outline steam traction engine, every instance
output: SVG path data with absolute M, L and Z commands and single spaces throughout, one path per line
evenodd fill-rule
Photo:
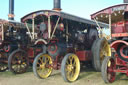
M 33 63 L 34 58 L 38 53 L 43 52 L 46 50 L 46 49 L 43 43 L 42 42 L 38 42 L 36 39 L 31 36 L 29 36 L 29 32 L 26 27 L 23 23 L 16 22 L 14 21 L 0 20 L 0 71 L 4 71 L 8 68 L 14 73 L 22 73 L 26 71 L 28 67 L 28 65 Z M 27 27 L 31 28 L 30 24 L 29 27 L 27 24 Z M 36 37 L 40 38 L 39 36 Z M 36 29 L 35 30 L 36 32 Z
M 104 44 L 102 44 L 106 41 L 103 37 L 103 39 L 99 39 L 98 34 L 97 27 L 96 29 L 97 25 L 94 21 L 81 18 L 76 16 L 61 12 L 60 10 L 62 10 L 59 8 L 54 8 L 54 10 L 42 10 L 31 13 L 25 16 L 21 19 L 22 22 L 28 24 L 32 24 L 33 27 L 30 34 L 31 36 L 35 36 L 40 35 L 41 37 L 41 39 L 37 38 L 38 43 L 44 43 L 46 47 L 46 51 L 42 52 L 43 53 L 38 54 L 34 60 L 33 67 L 34 74 L 39 78 L 46 78 L 51 74 L 53 69 L 61 69 L 61 72 L 63 77 L 65 81 L 67 81 L 71 82 L 76 80 L 79 74 L 80 70 L 80 61 L 92 61 L 94 66 L 97 62 L 97 66 L 95 66 L 97 69 L 97 71 L 100 71 L 100 68 L 101 60 L 99 56 L 102 56 L 102 58 L 104 57 L 103 55 L 99 55 L 97 52 L 101 53 L 101 48 L 105 52 L 103 47 L 104 47 Z M 108 25 L 103 23 L 100 23 L 99 21 L 99 26 L 104 27 L 108 27 Z M 96 57 L 92 59 L 91 54 L 92 56 L 92 52 L 91 49 L 94 50 L 93 52 Z M 55 4 L 60 2 L 59 0 L 55 0 Z M 35 31 L 34 32 L 35 29 L 40 30 L 36 33 L 34 33 Z M 59 4 L 55 5 L 55 7 L 61 7 L 57 5 Z M 109 46 L 107 42 L 105 45 L 108 46 Z M 102 47 L 100 48 L 97 48 L 98 45 L 99 46 Z M 109 54 L 106 53 L 107 57 Z M 98 50 L 95 52 L 96 48 Z M 97 60 L 98 60 L 98 62 L 94 61 Z M 27 29 L 30 30 L 30 28 Z
M 7 63 L 10 62 L 10 63 L 12 62 L 13 64 L 20 63 L 19 67 L 20 66 L 22 65 L 22 69 L 19 68 L 19 70 L 17 70 L 17 73 L 26 71 L 23 69 L 27 68 L 28 64 L 26 60 L 27 56 L 26 58 L 27 55 L 25 51 L 27 50 L 27 45 L 29 42 L 29 38 L 27 34 L 26 33 L 26 28 L 23 27 L 26 27 L 22 24 L 17 22 L 12 21 L 2 20 L 0 18 L 0 71 L 5 71 L 8 67 Z M 13 54 L 18 54 L 15 58 L 11 59 L 13 58 L 11 57 Z M 15 64 L 14 68 L 13 66 L 12 69 L 18 68 Z M 16 59 L 17 62 L 14 62 L 14 59 Z M 21 52 L 19 55 L 18 53 L 19 52 Z M 23 58 L 21 59 L 18 58 Z M 8 58 L 9 56 L 9 60 Z
M 35 36 L 34 34 L 41 30 L 32 29 L 36 27 L 30 25 L 26 23 L 21 23 L 14 21 L 14 0 L 9 0 L 9 16 L 8 14 L 9 20 L 1 20 L 0 18 L 0 71 L 5 71 L 7 68 L 14 73 L 22 73 L 26 71 L 28 67 L 29 64 L 32 64 L 33 61 L 35 56 L 39 53 L 42 52 L 44 52 L 46 49 L 43 43 L 46 43 L 44 42 L 38 42 L 40 39 L 40 32 L 39 34 Z M 32 33 L 30 32 L 31 30 L 32 32 Z M 39 38 L 38 40 L 36 39 Z M 29 28 L 31 29 L 28 29 Z
M 5 71 L 9 66 L 10 71 L 12 71 L 14 73 L 22 73 L 26 71 L 28 67 L 28 65 L 33 63 L 34 57 L 41 52 L 43 52 L 47 49 L 46 48 L 44 44 L 46 42 L 38 42 L 42 39 L 40 39 L 40 34 L 37 35 L 36 38 L 33 38 L 34 37 L 30 36 L 30 32 L 26 29 L 29 28 L 33 28 L 29 25 L 30 26 L 26 25 L 26 26 L 22 23 L 16 22 L 14 21 L 0 20 L 0 30 L 1 28 L 0 35 L 0 71 Z M 35 28 L 35 33 L 39 32 L 36 29 Z M 39 38 L 38 40 L 36 39 L 38 37 Z M 7 65 L 8 62 L 8 67 Z
M 106 56 L 102 64 L 102 70 L 101 68 L 102 73 L 102 77 L 103 79 L 106 83 L 110 83 L 114 82 L 116 76 L 116 72 L 125 73 L 128 77 L 128 4 L 120 4 L 122 5 L 117 5 L 110 7 L 109 7 L 98 12 L 91 15 L 92 19 L 96 19 L 98 21 L 105 22 L 103 23 L 108 23 L 110 25 L 111 39 L 111 47 L 112 55 L 110 56 Z

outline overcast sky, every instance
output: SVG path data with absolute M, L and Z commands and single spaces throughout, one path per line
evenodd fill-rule
M 67 13 L 75 15 L 89 19 L 90 19 L 90 14 L 95 13 L 95 12 L 107 7 L 114 5 L 121 4 L 123 3 L 123 0 L 61 0 L 61 5 L 62 11 Z M 24 16 L 29 13 L 33 12 L 34 11 L 46 9 L 50 10 L 53 9 L 53 0 L 15 0 L 15 9 L 14 11 L 15 15 L 15 19 L 16 21 L 20 21 L 20 18 Z M 4 19 L 8 19 L 8 12 L 9 4 L 9 0 L 0 0 L 3 2 L 0 2 L 0 18 Z

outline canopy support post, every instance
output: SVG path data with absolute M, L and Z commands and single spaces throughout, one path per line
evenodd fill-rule
M 57 21 L 53 31 L 52 34 L 51 39 L 52 39 L 55 32 L 60 19 L 60 16 Z
M 99 29 L 101 29 L 101 28 L 96 19 L 94 17 L 94 20 L 96 23 Z
M 110 40 L 112 36 L 111 29 L 111 14 L 109 14 L 109 23 L 110 35 Z
M 4 39 L 4 27 L 2 23 L 2 42 Z
M 66 20 L 66 34 L 68 34 L 68 22 Z M 66 42 L 68 42 L 68 35 L 66 35 Z
M 94 17 L 94 20 L 96 23 L 99 29 L 100 33 L 99 37 L 103 37 L 103 33 L 101 28 L 96 19 Z
M 51 32 L 51 25 L 50 20 L 50 16 L 48 16 L 48 37 L 50 40 Z
M 35 21 L 33 17 L 32 21 L 32 25 L 33 35 L 33 40 L 35 37 L 35 31 L 34 27 L 35 25 Z
M 29 33 L 29 35 L 32 41 L 32 39 L 33 39 L 30 31 L 27 23 L 25 22 L 26 27 Z

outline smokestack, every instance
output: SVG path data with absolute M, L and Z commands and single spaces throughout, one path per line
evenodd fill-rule
M 14 0 L 9 0 L 9 10 L 8 19 L 10 20 L 14 20 Z
M 124 0 L 124 3 L 128 3 L 128 0 Z
M 54 6 L 53 10 L 57 11 L 61 11 L 61 0 L 54 0 Z

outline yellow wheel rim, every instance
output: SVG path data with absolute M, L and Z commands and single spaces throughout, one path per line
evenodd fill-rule
M 108 64 L 107 66 L 110 67 L 111 65 L 111 61 L 109 59 Z
M 75 55 L 73 54 L 69 56 L 66 62 L 66 66 L 65 71 L 66 69 L 66 74 L 68 81 L 75 81 L 77 78 L 79 74 L 80 70 L 80 63 L 78 57 Z
M 108 40 L 104 40 L 101 46 L 100 51 L 100 58 L 101 62 L 102 62 L 105 56 L 111 56 L 111 50 L 110 46 L 107 41 Z
M 38 59 L 37 66 L 37 71 L 38 75 L 42 78 L 47 78 L 51 73 L 53 68 L 52 67 L 52 61 L 51 57 L 47 54 L 45 54 L 41 55 Z

